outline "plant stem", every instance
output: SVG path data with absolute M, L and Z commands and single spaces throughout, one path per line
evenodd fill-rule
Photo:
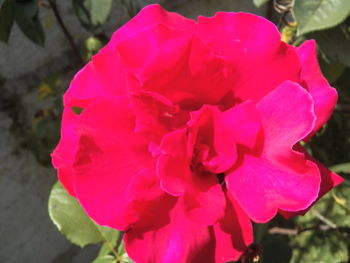
M 57 21 L 63 32 L 70 44 L 70 45 L 78 59 L 79 59 L 79 62 L 83 64 L 84 63 L 79 51 L 79 50 L 74 41 L 72 36 L 65 25 L 63 21 L 57 6 L 56 1 L 57 0 L 48 0 L 49 4 L 52 9 Z
M 285 235 L 289 235 L 293 236 L 294 235 L 298 235 L 304 232 L 309 231 L 339 231 L 340 233 L 349 234 L 350 234 L 350 228 L 348 227 L 339 226 L 335 228 L 330 227 L 329 225 L 324 224 L 322 225 L 318 225 L 310 227 L 297 229 L 282 228 L 278 227 L 274 227 L 268 230 L 268 233 L 274 235 L 274 234 Z

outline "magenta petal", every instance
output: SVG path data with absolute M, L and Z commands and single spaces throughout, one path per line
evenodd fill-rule
M 281 154 L 289 154 L 296 143 L 306 137 L 311 132 L 314 127 L 316 117 L 313 110 L 314 104 L 310 95 L 307 91 L 297 84 L 292 82 L 286 81 L 273 91 L 262 99 L 257 105 L 257 109 L 260 114 L 263 131 L 264 141 L 263 151 L 265 156 L 277 156 Z
M 223 263 L 231 261 L 237 261 L 239 258 L 253 241 L 253 230 L 251 222 L 247 215 L 229 193 L 227 193 L 227 205 L 225 215 L 218 223 L 214 225 L 215 240 L 216 240 L 215 254 L 216 262 L 221 262 Z
M 192 173 L 190 169 L 190 164 L 191 156 L 188 156 L 187 149 L 187 129 L 180 129 L 165 135 L 162 140 L 160 147 L 162 153 L 157 162 L 157 173 L 161 180 L 161 185 L 163 190 L 174 196 L 178 196 L 182 195 L 186 192 L 188 188 L 191 183 L 192 178 Z
M 317 196 L 319 189 L 320 179 L 318 169 L 310 162 L 305 162 L 303 171 L 296 171 L 286 166 L 272 163 L 265 159 L 252 157 L 248 155 L 244 157 L 244 161 L 240 167 L 228 174 L 227 182 L 228 188 L 252 220 L 258 223 L 265 223 L 274 217 L 279 209 L 283 210 L 294 211 L 305 209 L 313 203 Z
M 313 132 L 314 133 L 328 120 L 332 113 L 337 101 L 337 93 L 335 89 L 331 87 L 327 81 L 323 76 L 318 64 L 316 48 L 316 44 L 314 40 L 309 40 L 304 42 L 301 46 L 297 48 L 297 52 L 302 66 L 301 73 L 301 78 L 302 84 L 310 93 L 313 99 L 314 103 L 314 108 L 315 114 L 317 118 Z
M 121 63 L 119 55 L 116 49 L 105 47 L 97 54 L 93 57 L 92 61 L 87 64 L 84 68 L 80 70 L 71 83 L 69 88 L 64 96 L 64 105 L 67 107 L 85 107 L 90 103 L 99 98 L 107 98 L 126 95 L 127 86 L 126 77 L 123 66 Z
M 294 47 L 288 45 L 280 41 L 280 34 L 276 26 L 269 21 L 261 17 L 246 13 L 230 13 L 218 12 L 214 17 L 199 17 L 198 22 L 199 34 L 202 39 L 206 43 L 220 55 L 229 57 L 233 66 L 234 78 L 232 83 L 233 95 L 241 101 L 250 100 L 257 101 L 283 82 L 289 80 L 299 82 L 300 78 L 300 63 Z
M 168 196 L 163 196 L 163 198 L 153 201 L 153 206 L 149 206 L 150 214 L 154 214 L 154 219 L 146 222 L 137 222 L 132 229 L 125 234 L 124 239 L 125 244 L 128 254 L 134 261 L 142 263 L 188 263 L 219 262 L 223 263 L 232 260 L 237 260 L 252 242 L 252 226 L 248 217 L 238 205 L 231 197 L 227 198 L 226 214 L 218 223 L 213 226 L 209 226 L 195 222 L 189 218 L 183 208 L 181 199 Z
M 138 78 L 142 79 L 142 82 L 146 82 L 148 78 L 148 75 L 152 75 L 152 72 L 167 71 L 171 68 L 175 71 L 179 70 L 179 67 L 174 68 L 174 66 L 183 56 L 191 39 L 191 34 L 186 34 L 182 31 L 176 28 L 170 28 L 163 24 L 159 23 L 148 27 L 143 31 L 142 31 L 137 34 L 132 34 L 127 38 L 120 41 L 116 46 L 121 56 L 121 58 L 125 66 L 131 69 L 136 69 L 140 70 Z M 156 69 L 155 66 L 159 66 L 159 64 L 164 64 L 163 67 Z M 172 75 L 175 73 L 168 72 Z M 142 41 L 142 45 L 138 44 Z
M 164 25 L 170 28 L 175 28 L 182 31 L 194 31 L 196 27 L 195 21 L 186 18 L 176 13 L 172 12 L 168 12 L 161 7 L 161 6 L 157 4 L 152 4 L 154 5 L 149 5 L 144 8 L 132 19 L 126 24 L 117 30 L 113 35 L 111 40 L 108 45 L 114 46 L 122 40 L 130 37 L 132 31 L 132 34 L 136 34 L 147 29 L 148 28 L 155 25 Z
M 242 151 L 242 159 L 232 171 L 227 175 L 226 180 L 229 190 L 242 207 L 253 220 L 260 223 L 266 222 L 275 216 L 278 210 L 298 211 L 308 207 L 316 200 L 320 186 L 320 175 L 317 166 L 312 162 L 306 159 L 304 155 L 293 150 L 293 145 L 306 136 L 314 127 L 313 101 L 307 91 L 294 83 L 286 82 L 262 99 L 256 106 L 261 118 L 262 130 L 258 145 L 255 149 Z
M 160 200 L 155 201 L 153 207 L 149 208 L 154 216 L 154 220 L 144 224 L 141 221 L 125 234 L 124 239 L 126 250 L 128 254 L 135 262 L 142 263 L 185 263 L 190 262 L 195 263 L 210 262 L 214 262 L 214 245 L 211 241 L 213 240 L 213 235 L 208 226 L 200 224 L 188 218 L 177 198 L 168 196 Z
M 76 129 L 77 123 L 79 116 L 75 114 L 71 108 L 65 107 L 63 113 L 62 119 L 61 138 L 57 146 L 52 154 L 51 154 L 53 166 L 57 169 L 58 173 L 58 177 L 60 181 L 67 190 L 72 196 L 75 196 L 73 185 L 73 171 L 72 167 L 74 160 L 75 155 L 78 147 L 78 143 L 79 139 Z
M 190 169 L 191 156 L 187 150 L 187 129 L 181 129 L 165 135 L 160 146 L 162 154 L 158 159 L 157 166 L 157 173 L 161 180 L 161 185 L 164 191 L 174 196 L 182 196 L 184 211 L 186 211 L 187 216 L 195 221 L 209 225 L 214 223 L 224 214 L 225 197 L 220 185 L 215 175 L 207 172 L 199 171 L 197 172 Z
M 183 204 L 186 214 L 190 219 L 194 221 L 202 224 L 211 225 L 215 223 L 224 215 L 225 207 L 225 195 L 215 175 L 207 174 L 193 174 L 191 184 L 183 197 Z
M 237 158 L 236 145 L 235 137 L 231 134 L 233 129 L 238 129 L 238 127 L 233 127 L 229 125 L 224 125 L 226 124 L 222 114 L 217 107 L 205 105 L 198 111 L 192 113 L 192 117 L 189 123 L 189 144 L 188 146 L 189 152 L 193 153 L 193 160 L 196 164 L 201 166 L 208 171 L 216 174 L 224 172 L 233 166 Z
M 307 153 L 305 149 L 303 149 L 300 145 L 296 145 L 295 149 L 300 152 L 301 152 L 305 155 L 306 159 L 311 161 L 317 165 L 320 172 L 321 177 L 321 181 L 320 190 L 317 199 L 315 202 L 328 192 L 333 188 L 342 183 L 344 179 L 335 173 L 331 171 L 311 156 Z M 286 211 L 279 211 L 280 214 L 287 219 L 297 215 L 303 215 L 308 211 L 310 207 L 304 210 L 294 212 Z
M 128 99 L 120 96 L 119 98 L 107 100 L 101 100 L 93 104 L 84 110 L 80 118 L 78 129 L 80 136 L 79 148 L 74 165 L 74 185 L 77 198 L 91 218 L 93 218 L 98 224 L 105 225 L 122 230 L 127 229 L 130 223 L 135 218 L 129 218 L 127 212 L 126 214 L 129 199 L 125 193 L 128 186 L 134 175 L 138 174 L 142 170 L 154 164 L 148 151 L 148 142 L 140 135 L 134 133 L 134 125 L 135 119 L 133 113 L 128 107 Z
M 136 123 L 135 132 L 142 132 L 147 133 L 151 136 L 153 140 L 159 141 L 163 135 L 169 132 L 185 126 L 185 125 L 189 118 L 189 113 L 186 111 L 180 110 L 179 106 L 175 105 L 164 97 L 157 93 L 151 92 L 134 92 L 131 97 L 131 105 L 136 117 Z
M 260 118 L 254 104 L 248 101 L 241 104 L 231 108 L 223 112 L 223 118 L 224 120 L 223 127 L 229 131 L 229 136 L 233 138 L 238 143 L 244 145 L 248 147 L 252 147 L 255 145 L 257 136 L 260 128 Z
M 200 40 L 197 36 L 182 34 L 173 30 L 169 32 L 163 29 L 161 35 L 170 35 L 162 38 L 160 36 L 149 44 L 151 47 L 148 52 L 141 52 L 146 54 L 150 54 L 142 68 L 140 79 L 143 89 L 158 92 L 172 101 L 179 104 L 184 109 L 194 110 L 204 104 L 214 104 L 221 100 L 231 90 L 232 84 L 232 66 L 226 57 L 217 55 Z M 158 42 L 157 49 L 158 50 L 154 51 L 154 42 Z M 145 55 L 136 55 L 138 58 Z M 168 41 L 166 41 L 160 39 L 164 38 Z M 161 31 L 158 28 L 157 32 Z

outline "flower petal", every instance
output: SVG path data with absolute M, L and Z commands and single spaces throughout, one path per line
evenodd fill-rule
M 223 112 L 224 123 L 223 127 L 229 131 L 228 136 L 232 137 L 238 143 L 246 146 L 251 148 L 255 146 L 256 141 L 258 133 L 260 129 L 260 118 L 254 104 L 249 101 L 243 103 L 229 109 Z
M 67 91 L 64 96 L 64 105 L 67 107 L 85 107 L 90 103 L 99 98 L 106 98 L 126 95 L 127 85 L 125 72 L 118 53 L 116 49 L 104 47 L 98 54 L 94 56 L 90 62 L 76 74 Z
M 252 226 L 248 217 L 238 205 L 231 197 L 227 197 L 226 215 L 217 223 L 213 226 L 209 226 L 193 221 L 188 215 L 183 205 L 186 201 L 181 197 L 176 198 L 165 194 L 157 199 L 150 200 L 147 207 L 148 215 L 146 219 L 135 223 L 130 230 L 126 232 L 124 239 L 126 249 L 130 257 L 137 262 L 145 263 L 190 262 L 196 263 L 209 262 L 226 262 L 231 259 L 237 260 L 252 241 Z M 145 193 L 146 188 L 139 190 Z
M 300 63 L 294 47 L 288 45 L 280 41 L 280 35 L 275 25 L 269 21 L 261 17 L 246 13 L 229 13 L 219 12 L 214 16 L 209 18 L 203 17 L 198 18 L 199 35 L 214 51 L 221 55 L 229 57 L 233 65 L 234 79 L 232 84 L 234 97 L 244 101 L 250 99 L 257 101 L 268 93 L 284 81 L 289 80 L 298 82 L 300 79 L 299 75 L 300 71 Z
M 231 261 L 237 261 L 239 258 L 253 241 L 253 230 L 251 222 L 247 215 L 229 193 L 226 193 L 227 197 L 227 205 L 225 215 L 218 223 L 214 225 L 215 241 L 216 242 L 215 253 L 216 262 L 221 262 L 223 263 Z
M 305 149 L 299 145 L 297 145 L 293 148 L 298 151 L 304 154 L 306 159 L 311 161 L 317 165 L 320 172 L 321 177 L 321 181 L 320 190 L 317 198 L 315 202 L 328 192 L 333 188 L 342 183 L 344 179 L 335 173 L 331 171 L 311 156 L 307 153 Z M 311 206 L 307 208 L 307 209 L 295 212 L 285 211 L 280 210 L 279 213 L 280 214 L 287 219 L 297 215 L 303 215 L 308 211 Z
M 148 142 L 142 135 L 134 133 L 134 128 L 135 118 L 128 106 L 128 99 L 120 96 L 119 98 L 107 100 L 101 100 L 93 104 L 84 110 L 82 114 L 78 125 L 78 129 L 80 136 L 79 148 L 74 165 L 74 185 L 76 194 L 78 199 L 90 217 L 94 219 L 98 224 L 105 225 L 122 230 L 127 229 L 130 223 L 135 218 L 129 218 L 126 212 L 129 200 L 125 192 L 134 175 L 148 167 L 152 167 L 154 164 L 148 151 Z
M 313 111 L 313 103 L 312 99 L 305 89 L 294 83 L 286 82 L 270 93 L 256 105 L 261 118 L 262 130 L 257 147 L 251 150 L 242 149 L 242 158 L 237 165 L 226 177 L 227 187 L 252 220 L 260 223 L 266 222 L 275 216 L 278 209 L 292 211 L 296 211 L 304 209 L 311 205 L 317 197 L 320 184 L 320 175 L 317 166 L 312 162 L 306 159 L 304 155 L 293 150 L 293 146 L 313 129 L 315 118 Z
M 144 8 L 133 18 L 127 23 L 116 31 L 113 35 L 111 40 L 108 45 L 115 46 L 118 42 L 131 36 L 131 31 L 133 35 L 145 30 L 149 27 L 160 24 L 165 25 L 169 28 L 176 28 L 182 31 L 194 31 L 196 27 L 196 23 L 192 20 L 184 17 L 174 12 L 168 12 L 161 7 L 161 6 L 157 4 L 152 4 L 154 5 L 149 5 Z
M 208 225 L 212 225 L 218 221 L 219 219 L 223 217 L 225 210 L 225 196 L 221 186 L 218 181 L 215 175 L 207 175 L 197 174 L 193 176 L 192 185 L 182 198 L 184 209 L 188 218 L 195 222 L 202 224 Z
M 124 240 L 127 253 L 135 262 L 142 263 L 184 263 L 191 262 L 195 263 L 210 262 L 214 262 L 214 243 L 210 242 L 213 238 L 213 234 L 210 227 L 195 222 L 187 217 L 178 198 L 167 196 L 153 204 L 151 211 L 154 216 L 153 221 L 147 221 L 147 224 L 141 221 L 128 231 L 124 236 Z
M 239 127 L 233 127 L 229 125 L 225 126 L 223 116 L 217 107 L 205 105 L 200 110 L 192 113 L 192 117 L 189 123 L 190 128 L 189 137 L 189 152 L 193 153 L 198 156 L 191 157 L 208 171 L 216 174 L 225 172 L 227 170 L 235 163 L 237 157 L 235 137 L 231 135 L 232 130 Z M 203 149 L 200 149 L 201 146 L 207 148 L 204 155 L 203 153 Z
M 51 155 L 53 166 L 57 169 L 58 173 L 58 177 L 60 181 L 67 190 L 70 195 L 75 196 L 73 185 L 73 170 L 72 166 L 74 161 L 74 159 L 78 146 L 79 137 L 76 131 L 77 122 L 80 115 L 75 114 L 70 107 L 65 107 L 63 113 L 62 117 L 61 134 L 61 138 L 57 146 L 54 151 Z
M 304 162 L 304 171 L 297 171 L 289 167 L 295 161 L 291 160 L 289 165 L 276 164 L 268 161 L 268 160 L 247 155 L 240 167 L 229 173 L 226 180 L 228 188 L 252 220 L 258 223 L 265 223 L 274 217 L 279 209 L 291 211 L 297 211 L 306 208 L 311 205 L 316 198 L 319 190 L 320 179 L 318 169 L 310 162 Z M 299 160 L 298 166 L 302 166 Z
M 214 223 L 224 214 L 225 197 L 220 185 L 215 175 L 207 172 L 197 171 L 192 171 L 190 168 L 191 155 L 190 157 L 187 151 L 188 139 L 186 129 L 181 129 L 168 134 L 163 139 L 160 147 L 162 153 L 157 162 L 157 173 L 161 180 L 161 185 L 164 191 L 174 196 L 183 196 L 183 205 L 188 217 L 197 222 L 209 225 Z
M 131 105 L 136 117 L 136 132 L 141 132 L 148 133 L 154 135 L 151 137 L 158 137 L 160 138 L 167 133 L 177 129 L 185 126 L 185 125 L 189 119 L 189 113 L 180 109 L 178 105 L 175 105 L 164 97 L 157 93 L 151 92 L 134 92 L 131 96 Z
M 170 36 L 157 37 L 151 41 L 141 41 L 145 43 L 149 42 L 150 47 L 145 51 L 141 51 L 144 55 L 135 55 L 138 60 L 138 64 L 144 63 L 141 70 L 139 78 L 142 89 L 148 90 L 159 93 L 166 97 L 174 103 L 178 104 L 184 109 L 193 110 L 197 109 L 204 104 L 214 104 L 218 102 L 231 90 L 232 84 L 232 67 L 228 61 L 224 56 L 219 56 L 213 52 L 197 37 L 192 34 L 186 35 L 171 31 L 172 33 L 167 33 Z M 146 31 L 144 33 L 153 37 L 157 34 Z M 162 30 L 162 35 L 166 34 L 166 30 Z M 129 48 L 130 44 L 125 47 Z M 157 32 L 161 32 L 158 28 Z M 142 39 L 146 39 L 145 35 Z M 153 50 L 156 46 L 156 51 Z M 162 40 L 163 37 L 166 41 Z M 141 42 L 140 39 L 137 43 Z
M 304 42 L 301 46 L 297 48 L 297 52 L 302 66 L 301 73 L 301 78 L 302 84 L 310 93 L 313 99 L 314 103 L 314 109 L 316 117 L 317 117 L 314 129 L 310 137 L 318 130 L 327 122 L 333 111 L 337 101 L 337 93 L 335 89 L 330 86 L 328 82 L 323 76 L 318 64 L 316 48 L 316 44 L 314 40 L 309 40 Z
M 262 99 L 257 105 L 257 109 L 260 114 L 263 131 L 264 141 L 263 151 L 265 156 L 276 156 L 282 153 L 288 154 L 292 149 L 295 144 L 307 136 L 314 127 L 316 117 L 313 110 L 314 103 L 310 95 L 307 91 L 297 84 L 292 82 L 286 81 L 273 91 Z
M 187 151 L 187 130 L 183 128 L 167 134 L 163 138 L 160 147 L 162 153 L 157 161 L 157 173 L 161 181 L 161 185 L 166 192 L 174 196 L 180 196 L 184 194 L 191 183 L 192 178 L 192 173 L 190 167 L 191 155 L 189 158 Z

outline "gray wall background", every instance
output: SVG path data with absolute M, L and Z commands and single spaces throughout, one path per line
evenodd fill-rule
M 98 246 L 89 246 L 83 249 L 73 245 L 60 234 L 50 220 L 47 211 L 47 200 L 51 187 L 56 180 L 54 169 L 40 165 L 37 161 L 32 152 L 21 147 L 18 138 L 12 131 L 11 126 L 16 118 L 20 116 L 26 121 L 31 121 L 36 110 L 41 108 L 45 102 L 38 100 L 37 90 L 40 80 L 56 72 L 62 71 L 69 66 L 72 54 L 69 44 L 57 24 L 50 10 L 41 7 L 40 13 L 41 19 L 44 23 L 46 42 L 45 48 L 38 47 L 27 39 L 19 30 L 15 24 L 8 45 L 0 42 L 0 79 L 4 80 L 0 87 L 0 263 L 17 263 L 21 262 L 32 263 L 88 263 L 97 255 Z M 251 0 L 163 0 L 161 4 L 169 10 L 176 11 L 188 17 L 194 18 L 198 15 L 212 15 L 217 11 L 244 11 L 257 13 L 257 9 L 253 5 Z M 58 1 L 59 8 L 67 26 L 77 41 L 82 41 L 90 34 L 81 27 L 74 13 L 70 0 Z M 103 26 L 103 31 L 109 35 L 128 19 L 126 12 L 120 8 L 116 0 L 109 21 Z M 4 105 L 5 101 L 19 104 L 15 112 L 8 111 Z M 67 75 L 63 85 L 68 85 L 73 73 Z M 139 1 L 142 6 L 156 1 Z M 1 4 L 5 0 L 0 0 Z

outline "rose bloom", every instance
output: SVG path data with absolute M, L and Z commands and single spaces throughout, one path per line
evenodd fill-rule
M 52 156 L 53 164 L 57 168 L 59 179 L 71 195 L 76 197 L 89 216 L 99 224 L 125 231 L 124 242 L 129 256 L 138 263 L 224 262 L 237 260 L 252 242 L 252 222 L 266 223 L 279 213 L 287 217 L 304 213 L 318 198 L 343 180 L 314 159 L 301 147 L 300 140 L 308 141 L 330 117 L 337 100 L 337 93 L 326 81 L 319 69 L 314 41 L 307 41 L 297 48 L 282 42 L 277 28 L 263 17 L 245 13 L 218 13 L 212 17 L 201 17 L 194 21 L 164 10 L 158 5 L 149 5 L 115 33 L 109 43 L 76 75 L 64 97 L 64 108 L 60 141 Z M 79 115 L 74 108 L 83 109 Z

